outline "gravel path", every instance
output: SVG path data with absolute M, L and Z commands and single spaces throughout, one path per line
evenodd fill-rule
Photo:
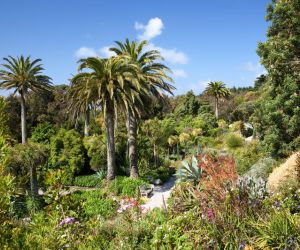
M 176 180 L 176 177 L 174 176 L 173 175 L 170 179 L 161 186 L 155 186 L 154 189 L 153 195 L 149 200 L 149 201 L 142 205 L 143 208 L 147 210 L 151 210 L 154 208 L 165 208 L 167 199 L 170 197 L 171 190 L 175 184 Z

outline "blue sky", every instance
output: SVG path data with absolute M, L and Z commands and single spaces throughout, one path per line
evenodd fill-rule
M 265 71 L 260 65 L 256 50 L 258 41 L 264 41 L 268 24 L 264 20 L 266 6 L 271 1 L 263 0 L 175 0 L 171 1 L 163 0 L 142 1 L 134 0 L 105 1 L 97 0 L 50 0 L 46 1 L 36 0 L 10 0 L 1 2 L 1 22 L 0 59 L 7 56 L 30 55 L 34 58 L 42 58 L 45 69 L 45 73 L 52 77 L 54 84 L 68 83 L 68 79 L 76 72 L 78 58 L 90 55 L 108 56 L 107 46 L 113 45 L 114 40 L 137 39 L 147 38 L 149 42 L 149 48 L 159 49 L 165 58 L 165 63 L 173 70 L 176 90 L 174 94 L 180 94 L 192 89 L 197 95 L 204 89 L 208 81 L 220 80 L 229 86 L 246 86 L 253 85 L 254 78 Z

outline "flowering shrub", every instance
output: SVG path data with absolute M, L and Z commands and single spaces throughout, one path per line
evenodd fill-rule
M 198 155 L 199 163 L 199 168 L 201 168 L 203 172 L 203 179 L 201 183 L 204 188 L 202 192 L 199 192 L 199 195 L 204 202 L 204 203 L 212 199 L 216 201 L 224 201 L 229 187 L 236 183 L 238 177 L 235 171 L 235 167 L 234 158 L 227 156 L 221 156 L 213 157 L 209 155 Z
M 120 206 L 118 210 L 116 211 L 119 213 L 121 213 L 132 210 L 135 212 L 139 213 L 142 212 L 146 212 L 146 209 L 141 205 L 140 205 L 139 201 L 133 198 L 125 198 L 120 201 Z

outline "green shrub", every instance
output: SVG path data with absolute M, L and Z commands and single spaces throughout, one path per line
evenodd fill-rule
M 229 133 L 231 134 L 228 134 L 225 140 L 225 142 L 228 148 L 233 149 L 243 146 L 244 142 L 243 136 L 242 138 L 240 135 L 233 133 Z
M 112 199 L 108 197 L 105 196 L 107 196 L 103 190 L 88 190 L 84 191 L 78 191 L 70 195 L 70 201 L 74 200 L 75 201 L 80 201 L 80 203 L 82 207 L 82 212 L 88 217 L 92 217 L 97 216 L 99 215 L 104 217 L 107 218 L 115 214 L 118 207 L 118 203 Z
M 155 180 L 155 179 L 159 179 L 163 182 L 165 182 L 175 173 L 175 169 L 171 167 L 167 166 L 160 166 L 160 167 L 153 169 L 150 170 L 145 173 L 141 176 L 144 180 L 146 180 L 150 177 Z
M 4 137 L 0 135 L 0 164 L 3 164 L 5 160 L 7 154 L 8 146 L 7 142 L 6 141 L 5 137 Z
M 106 152 L 106 140 L 104 136 L 98 136 L 94 135 L 89 137 L 84 138 L 84 147 L 86 148 L 88 157 L 89 157 L 90 161 L 89 161 L 91 169 L 95 171 L 102 170 L 106 169 L 106 157 L 107 159 Z
M 39 123 L 34 129 L 31 137 L 32 141 L 39 143 L 48 144 L 50 143 L 50 138 L 55 135 L 55 130 L 53 126 L 51 124 L 47 123 Z
M 245 174 L 257 161 L 265 156 L 265 153 L 262 151 L 260 146 L 257 141 L 253 141 L 249 144 L 244 145 L 244 147 L 236 149 L 233 152 L 236 164 L 236 169 L 238 174 L 241 175 Z
M 97 174 L 93 174 L 95 175 L 76 176 L 73 181 L 73 185 L 77 186 L 88 187 L 95 187 L 100 185 L 101 184 L 101 180 Z
M 75 130 L 70 130 L 60 129 L 56 135 L 51 138 L 50 155 L 49 162 L 51 169 L 62 169 L 72 174 L 79 173 L 82 169 L 84 165 L 85 161 L 85 154 L 83 145 L 82 140 L 79 134 Z
M 109 191 L 117 195 L 132 197 L 134 197 L 136 196 L 138 191 L 138 187 L 146 183 L 145 181 L 138 179 L 131 179 L 133 178 L 119 176 L 108 184 L 108 187 Z
M 4 97 L 0 96 L 0 136 L 5 136 L 9 135 L 8 117 L 6 109 L 7 107 L 7 102 Z

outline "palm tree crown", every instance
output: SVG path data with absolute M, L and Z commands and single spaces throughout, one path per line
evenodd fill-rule
M 7 58 L 2 59 L 6 62 L 1 66 L 5 69 L 0 70 L 0 87 L 8 90 L 13 88 L 15 89 L 14 93 L 21 93 L 26 94 L 30 90 L 37 92 L 41 90 L 49 90 L 51 86 L 51 78 L 45 75 L 41 74 L 44 69 L 40 63 L 42 59 L 36 59 L 31 61 L 30 57 L 26 57 L 21 56 L 16 58 L 10 56 Z

